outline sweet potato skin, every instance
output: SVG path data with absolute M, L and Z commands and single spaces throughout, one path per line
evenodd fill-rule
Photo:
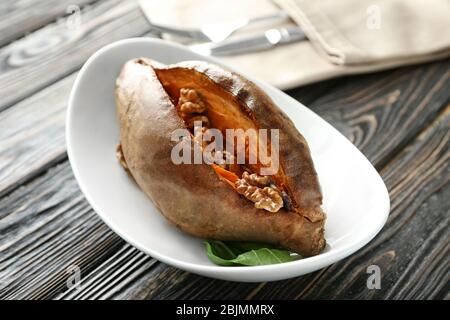
M 325 247 L 324 230 L 325 216 L 320 208 L 322 198 L 318 181 L 305 139 L 298 133 L 293 124 L 262 90 L 249 81 L 238 75 L 204 62 L 187 62 L 172 66 L 164 66 L 144 58 L 130 60 L 124 66 L 116 82 L 116 102 L 120 128 L 120 142 L 129 171 L 139 186 L 149 197 L 165 217 L 184 232 L 201 238 L 234 241 L 252 241 L 276 244 L 305 256 L 317 255 Z M 260 128 L 280 128 L 280 160 L 288 180 L 284 183 L 289 187 L 298 206 L 298 212 L 287 212 L 283 209 L 276 213 L 271 213 L 254 207 L 253 203 L 242 197 L 229 185 L 221 180 L 208 164 L 190 164 L 175 165 L 171 160 L 171 150 L 178 142 L 171 141 L 171 135 L 174 130 L 185 127 L 177 113 L 173 103 L 156 75 L 155 69 L 186 68 L 204 74 L 216 85 L 232 94 L 252 113 Z

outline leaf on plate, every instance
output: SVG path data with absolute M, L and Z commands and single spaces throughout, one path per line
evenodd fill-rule
M 249 242 L 225 242 L 214 240 L 209 241 L 205 241 L 207 257 L 217 265 L 226 266 L 252 266 L 274 264 L 297 260 L 300 256 L 291 254 L 288 250 L 281 249 L 271 245 Z

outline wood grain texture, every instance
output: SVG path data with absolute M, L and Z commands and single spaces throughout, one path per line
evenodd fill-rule
M 130 37 L 140 36 L 150 31 L 150 27 L 139 8 L 136 0 L 127 1 L 113 0 L 104 0 L 81 12 L 81 25 L 77 28 L 68 28 L 67 17 L 45 27 L 37 30 L 26 37 L 0 49 L 0 103 L 0 110 L 4 109 L 79 69 L 89 56 L 94 52 L 105 45 L 114 41 Z
M 0 46 L 17 39 L 49 23 L 54 21 L 58 18 L 62 17 L 71 12 L 67 10 L 72 6 L 76 6 L 81 8 L 86 5 L 94 2 L 97 0 L 48 0 L 44 1 L 26 0 L 2 0 L 0 7 Z
M 128 285 L 149 271 L 156 261 L 123 241 L 103 223 L 90 207 L 79 190 L 67 161 L 51 169 L 22 188 L 16 190 L 0 201 L 0 299 L 42 299 L 58 297 L 62 299 L 105 299 L 121 291 L 123 285 Z M 81 272 L 81 287 L 70 286 L 70 278 L 73 274 L 72 269 L 75 265 Z
M 441 62 L 425 64 L 418 67 L 401 68 L 357 77 L 349 77 L 346 81 L 339 79 L 326 82 L 326 93 L 311 101 L 308 106 L 338 128 L 347 137 L 380 169 L 386 162 L 429 124 L 450 101 L 450 58 Z M 304 94 L 308 99 L 312 92 L 320 91 L 321 83 L 312 86 L 298 89 L 290 93 L 301 102 Z
M 0 127 L 5 129 L 0 130 L 0 197 L 12 189 L 18 186 L 28 179 L 47 169 L 48 167 L 66 157 L 66 151 L 64 131 L 65 127 L 65 115 L 68 96 L 76 75 L 73 74 L 49 87 L 7 109 L 0 113 Z
M 291 280 L 273 283 L 250 284 L 234 283 L 204 278 L 159 263 L 125 243 L 102 223 L 86 202 L 77 187 L 65 158 L 63 136 L 64 95 L 73 80 L 72 75 L 0 113 L 0 127 L 10 128 L 0 141 L 0 156 L 17 153 L 20 165 L 10 162 L 2 167 L 12 183 L 8 195 L 0 199 L 0 298 L 57 298 L 64 299 L 123 298 L 149 299 L 180 298 L 207 298 L 214 299 L 237 298 L 262 298 L 273 299 L 296 298 L 408 298 L 413 297 L 440 298 L 448 296 L 448 227 L 449 198 L 448 133 L 448 60 L 422 66 L 405 68 L 373 75 L 353 77 L 339 83 L 334 81 L 289 92 L 301 100 L 302 92 L 309 92 L 309 104 L 363 149 L 382 172 L 391 193 L 393 210 L 388 225 L 376 239 L 352 257 L 319 272 Z M 382 290 L 366 290 L 367 266 L 375 263 L 381 267 L 383 276 Z M 378 151 L 380 139 L 384 139 L 383 132 L 392 134 L 403 147 L 385 148 L 383 152 L 389 152 L 396 156 L 385 157 Z M 82 274 L 81 288 L 67 287 L 68 268 L 74 265 L 80 266 Z M 399 132 L 394 129 L 399 125 L 394 119 L 399 116 L 412 123 Z M 19 172 L 32 165 L 34 161 L 41 161 L 26 176 Z M 413 75 L 427 76 L 425 81 L 410 81 Z M 44 156 L 42 160 L 31 157 L 28 153 Z M 39 121 L 38 110 L 46 115 Z M 46 135 L 52 125 L 56 130 Z M 28 147 L 23 154 L 17 151 Z M 438 120 L 425 122 L 424 118 Z M 57 167 L 48 168 L 62 161 Z M 359 119 L 371 119 L 368 123 Z
M 92 210 L 80 192 L 73 177 L 69 164 L 66 162 L 51 169 L 45 174 L 0 200 L 0 298 L 14 299 L 19 298 L 48 298 L 67 288 L 66 282 L 70 275 L 68 268 L 74 265 L 78 266 L 84 275 L 115 253 L 125 243 L 105 225 Z

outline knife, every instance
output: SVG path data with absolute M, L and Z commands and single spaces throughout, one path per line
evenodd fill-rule
M 203 55 L 226 56 L 258 51 L 270 49 L 278 45 L 290 43 L 306 39 L 305 35 L 300 27 L 287 27 L 285 28 L 269 29 L 263 33 L 236 39 L 227 40 L 216 43 L 207 43 L 188 46 L 190 49 L 195 52 Z

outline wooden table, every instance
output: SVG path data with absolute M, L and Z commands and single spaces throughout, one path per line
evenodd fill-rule
M 82 64 L 97 49 L 113 41 L 129 37 L 154 35 L 137 5 L 113 0 L 51 0 L 36 2 L 4 0 L 0 6 L 0 286 L 0 298 L 115 299 L 197 299 L 289 299 L 364 298 L 387 299 L 430 298 L 449 299 L 450 233 L 449 143 L 450 93 L 450 60 L 441 61 L 382 72 L 327 81 L 287 92 L 327 120 L 351 140 L 371 161 L 381 174 L 390 192 L 392 209 L 388 222 L 380 234 L 366 246 L 350 257 L 318 272 L 286 281 L 249 284 L 212 280 L 176 269 L 159 262 L 129 245 L 107 227 L 94 212 L 80 192 L 68 162 L 64 137 L 64 121 L 69 91 Z M 382 278 L 380 290 L 369 290 L 366 286 L 368 265 L 380 265 Z M 81 6 L 81 33 L 67 28 L 73 16 L 66 16 L 67 7 L 74 4 Z M 66 283 L 73 265 L 80 266 L 82 286 L 69 289 Z

